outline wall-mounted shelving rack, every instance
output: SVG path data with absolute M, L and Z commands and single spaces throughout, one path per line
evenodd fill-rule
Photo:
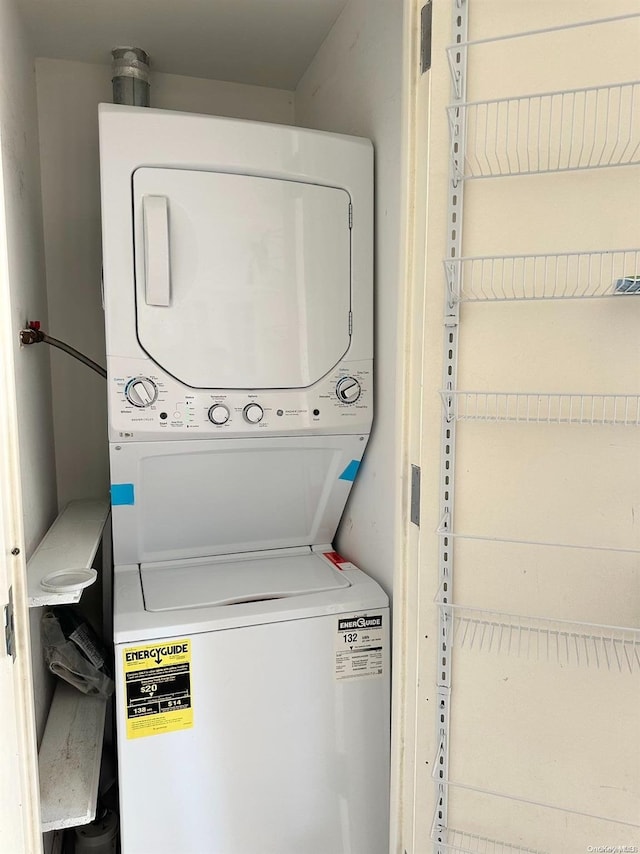
M 601 625 L 555 618 L 513 614 L 482 608 L 449 603 L 445 585 L 435 599 L 443 615 L 443 619 L 451 624 L 450 638 L 455 647 L 481 653 L 512 656 L 566 666 L 589 667 L 623 673 L 640 673 L 640 628 Z
M 463 257 L 444 261 L 450 305 L 460 302 L 487 302 L 568 299 L 585 299 L 628 296 L 640 294 L 640 248 L 628 249 L 502 256 Z
M 436 532 L 446 544 L 445 548 L 451 549 L 452 541 L 457 539 L 496 543 L 513 544 L 527 546 L 537 546 L 554 548 L 609 552 L 613 554 L 617 553 L 640 554 L 640 548 L 629 546 L 623 547 L 593 543 L 581 543 L 561 542 L 543 539 L 527 539 L 496 535 L 484 535 L 477 533 L 454 530 L 451 515 L 447 509 L 441 518 Z M 451 563 L 453 562 L 448 551 L 448 558 Z
M 527 95 L 518 97 L 456 104 L 448 109 L 454 147 L 460 142 L 455 129 L 461 120 L 466 130 L 464 160 L 454 157 L 452 168 L 457 179 L 470 179 L 551 173 L 640 164 L 640 124 L 638 108 L 640 104 L 640 80 L 603 86 Z
M 640 628 L 598 624 L 505 610 L 462 604 L 454 599 L 455 538 L 490 541 L 496 549 L 503 543 L 599 550 L 603 554 L 636 549 L 516 539 L 455 533 L 455 492 L 464 486 L 463 472 L 456 483 L 458 431 L 465 422 L 623 427 L 640 425 L 640 390 L 625 394 L 562 390 L 535 392 L 517 388 L 505 391 L 457 389 L 460 306 L 466 303 L 492 303 L 611 299 L 632 302 L 640 292 L 640 249 L 586 244 L 582 250 L 541 251 L 545 246 L 532 246 L 530 233 L 523 247 L 536 251 L 503 254 L 463 252 L 465 186 L 470 181 L 526 177 L 526 189 L 537 191 L 538 217 L 547 197 L 552 208 L 561 204 L 548 180 L 536 185 L 536 176 L 574 172 L 563 181 L 582 181 L 584 172 L 640 165 L 640 81 L 636 79 L 603 81 L 598 85 L 560 87 L 553 91 L 533 91 L 536 81 L 522 94 L 467 100 L 467 67 L 474 47 L 520 39 L 511 55 L 520 57 L 520 45 L 542 35 L 566 33 L 639 19 L 638 13 L 567 24 L 471 41 L 466 37 L 470 0 L 453 0 L 452 44 L 447 51 L 452 84 L 451 101 L 447 111 L 450 131 L 448 229 L 444 271 L 444 362 L 441 421 L 439 591 L 435 601 L 439 613 L 437 742 L 439 746 L 433 774 L 436 790 L 436 807 L 431 836 L 434 854 L 452 851 L 468 854 L 540 853 L 559 850 L 571 837 L 556 837 L 554 847 L 540 846 L 545 833 L 537 833 L 544 816 L 565 815 L 580 836 L 581 824 L 594 822 L 594 835 L 607 827 L 640 828 L 640 824 L 609 817 L 605 805 L 600 813 L 576 810 L 474 787 L 449 778 L 453 649 L 490 656 L 517 669 L 527 662 L 551 663 L 562 671 L 585 668 L 628 678 L 640 671 Z M 498 841 L 504 834 L 491 827 L 493 815 L 501 815 L 500 803 L 531 811 L 526 821 L 512 820 L 512 841 Z M 467 822 L 459 806 L 460 791 L 494 799 L 490 810 L 470 811 L 475 820 Z M 480 198 L 480 184 L 473 192 L 474 211 Z M 469 521 L 472 501 L 466 501 L 465 524 Z M 525 823 L 531 838 L 539 847 L 527 846 Z M 489 189 L 487 198 L 509 199 Z M 482 578 L 482 566 L 475 566 L 475 578 Z M 615 357 L 622 365 L 624 356 L 616 351 Z
M 478 834 L 461 831 L 451 828 L 442 828 L 437 812 L 432 823 L 431 840 L 437 844 L 438 849 L 459 854 L 546 854 L 546 852 L 493 839 Z
M 513 41 L 569 31 L 574 32 L 583 28 L 587 29 L 604 25 L 630 21 L 640 17 L 638 12 L 574 22 L 541 28 L 471 40 L 464 39 L 455 29 L 456 20 L 460 15 L 460 11 L 468 14 L 467 0 L 456 0 L 454 12 L 454 30 L 455 42 L 445 49 L 450 73 L 452 88 L 452 101 L 463 101 L 466 87 L 466 73 L 467 55 L 470 49 L 484 45 L 494 45 L 502 42 Z M 459 26 L 466 29 L 466 22 L 461 20 Z
M 547 823 L 553 814 L 562 814 L 567 824 L 576 826 L 587 825 L 590 833 L 598 834 L 594 838 L 629 838 L 629 832 L 640 827 L 637 823 L 607 818 L 600 815 L 577 811 L 524 798 L 507 795 L 478 788 L 461 785 L 453 781 L 449 781 L 452 790 L 462 792 L 476 807 L 492 802 L 500 805 L 502 810 L 512 810 L 516 819 L 528 823 L 537 821 Z M 440 809 L 436 809 L 431 826 L 431 839 L 434 844 L 434 850 L 456 852 L 460 854 L 556 854 L 561 850 L 566 850 L 566 843 L 570 841 L 565 835 L 555 836 L 553 846 L 532 848 L 523 844 L 491 837 L 484 832 L 464 830 L 446 826 Z M 444 749 L 444 745 L 440 745 L 440 755 Z M 519 834 L 521 828 L 517 827 L 515 832 Z
M 449 390 L 440 392 L 446 420 L 559 424 L 640 426 L 640 395 L 617 395 L 576 393 L 513 392 Z

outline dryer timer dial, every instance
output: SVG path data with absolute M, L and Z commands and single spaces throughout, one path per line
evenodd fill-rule
M 158 394 L 158 389 L 155 383 L 149 377 L 135 377 L 128 382 L 125 388 L 125 395 L 130 404 L 139 408 L 144 408 L 152 405 L 157 400 Z
M 360 382 L 355 378 L 350 376 L 346 376 L 339 379 L 336 385 L 336 394 L 339 401 L 348 404 L 353 404 L 361 397 L 362 389 Z

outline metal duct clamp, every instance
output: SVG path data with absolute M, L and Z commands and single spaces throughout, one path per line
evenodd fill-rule
M 113 103 L 143 107 L 150 107 L 149 59 L 148 54 L 140 48 L 132 47 L 117 47 L 112 50 L 112 67 Z

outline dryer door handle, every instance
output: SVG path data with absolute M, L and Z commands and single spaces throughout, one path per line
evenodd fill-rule
M 145 293 L 145 300 L 148 305 L 169 307 L 170 303 L 170 267 L 169 244 L 168 209 L 168 200 L 166 196 L 153 195 L 144 195 L 142 201 L 143 207 L 145 269 L 146 288 Z

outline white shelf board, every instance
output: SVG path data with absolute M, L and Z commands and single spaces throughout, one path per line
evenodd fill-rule
M 58 516 L 50 528 L 27 564 L 28 594 L 28 607 L 77 603 L 80 599 L 82 591 L 55 593 L 42 589 L 40 582 L 50 572 L 69 569 L 90 568 L 95 556 L 109 512 L 109 504 L 107 500 L 77 500 L 70 502 Z
M 95 818 L 106 707 L 106 699 L 84 695 L 68 683 L 60 681 L 56 687 L 39 753 L 39 763 L 41 818 L 43 832 L 87 824 Z

